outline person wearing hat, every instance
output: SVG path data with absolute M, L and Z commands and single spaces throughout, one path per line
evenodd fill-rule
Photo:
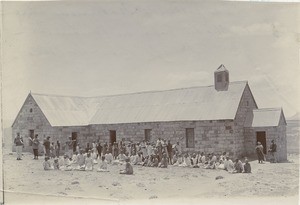
M 263 144 L 262 146 L 261 142 L 258 141 L 257 144 L 256 149 L 255 147 L 258 158 L 258 163 L 263 163 L 263 162 L 265 158 L 263 151 Z
M 276 153 L 277 151 L 277 146 L 274 140 L 271 141 L 270 149 L 268 150 L 271 155 L 271 157 L 270 162 L 272 163 L 276 163 L 277 161 Z

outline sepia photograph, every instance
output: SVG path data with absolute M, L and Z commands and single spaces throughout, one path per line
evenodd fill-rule
M 138 0 L 100 0 L 93 1 L 2 1 L 0 5 L 1 11 L 1 141 L 1 204 L 9 205 L 20 204 L 205 204 L 299 204 L 300 73 L 300 4 L 296 2 L 254 1 Z

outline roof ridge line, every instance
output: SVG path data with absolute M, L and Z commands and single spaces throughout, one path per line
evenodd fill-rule
M 82 96 L 67 96 L 56 94 L 50 94 L 34 93 L 32 92 L 29 94 L 33 95 L 37 95 L 53 97 L 74 97 L 86 99 L 89 98 L 109 97 L 114 96 L 119 96 L 128 95 L 137 94 L 150 93 L 154 93 L 170 91 L 181 90 L 191 89 L 200 88 L 208 87 L 212 87 L 215 85 L 209 85 L 207 86 L 196 86 L 180 88 L 175 88 L 164 90 L 152 90 L 146 91 L 132 92 L 128 93 L 114 94 L 110 95 L 94 96 L 90 96 L 86 97 Z M 246 80 L 242 81 L 237 81 L 231 82 L 228 84 L 246 83 L 248 83 L 248 81 Z

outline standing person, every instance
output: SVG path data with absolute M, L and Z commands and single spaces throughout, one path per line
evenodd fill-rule
M 17 160 L 23 160 L 21 159 L 22 155 L 22 149 L 24 145 L 24 143 L 22 137 L 21 138 L 20 133 L 17 133 L 17 135 L 14 140 L 14 143 L 16 147 L 17 156 Z
M 272 140 L 271 143 L 269 151 L 271 155 L 270 163 L 271 162 L 272 163 L 276 163 L 277 161 L 276 153 L 277 151 L 277 146 L 274 140 Z
M 167 149 L 169 160 L 168 159 L 169 163 L 170 164 L 172 165 L 173 154 L 172 143 L 171 145 L 170 140 L 168 140 Z
M 263 163 L 265 156 L 264 158 L 263 148 L 263 144 L 262 146 L 261 142 L 258 141 L 257 144 L 256 149 L 255 147 L 258 158 L 258 162 L 260 163 Z
M 53 141 L 50 145 L 50 152 L 51 158 L 55 158 L 55 154 L 56 152 L 54 143 Z
M 33 159 L 38 159 L 38 148 L 40 143 L 38 139 L 38 134 L 35 135 L 33 140 L 30 138 L 28 138 L 32 140 L 32 145 L 34 157 Z
M 49 157 L 50 159 L 50 137 L 48 136 L 44 142 L 43 144 L 45 149 L 45 156 Z
M 55 146 L 56 153 L 56 157 L 59 157 L 60 153 L 60 143 L 58 139 Z
M 103 157 L 106 153 L 108 148 L 108 145 L 106 141 L 103 147 L 103 148 L 102 152 L 103 150 L 102 155 Z
M 97 157 L 101 157 L 102 149 L 101 143 L 99 142 L 98 141 L 96 148 L 98 153 Z
M 73 151 L 74 143 L 75 143 L 72 139 L 72 137 L 69 137 L 69 141 L 67 142 L 68 150 L 68 155 L 70 159 L 73 157 Z

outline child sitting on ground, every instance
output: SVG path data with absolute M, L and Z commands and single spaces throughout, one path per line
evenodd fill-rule
M 65 154 L 64 157 L 64 163 L 62 167 L 61 168 L 62 170 L 67 171 L 71 171 L 72 169 L 71 161 L 70 160 L 67 154 Z
M 224 163 L 225 170 L 229 172 L 229 173 L 233 173 L 234 169 L 234 165 L 231 159 L 230 159 L 227 155 L 226 160 Z
M 166 153 L 163 153 L 163 156 L 161 162 L 158 167 L 163 168 L 167 168 L 168 164 L 168 159 Z
M 101 162 L 97 163 L 99 164 L 99 167 L 97 171 L 100 172 L 109 172 L 107 169 L 107 163 L 105 159 L 105 156 L 102 156 L 101 158 Z
M 198 158 L 196 153 L 195 152 L 191 159 L 192 167 L 195 168 L 199 168 L 198 162 Z
M 111 153 L 108 152 L 105 154 L 105 158 L 108 164 L 111 164 L 113 160 L 113 157 Z
M 59 165 L 57 157 L 56 159 L 55 157 L 53 165 L 54 169 L 55 170 L 59 170 Z
M 82 151 L 81 149 L 80 154 L 77 155 L 77 160 L 76 158 L 77 164 L 77 168 L 75 169 L 80 170 L 84 171 L 85 169 L 85 156 L 83 154 L 83 149 Z
M 85 159 L 85 170 L 88 171 L 92 171 L 93 169 L 93 158 L 91 156 L 91 152 L 90 150 L 87 154 L 87 157 Z
M 124 174 L 131 175 L 133 174 L 133 168 L 131 164 L 130 163 L 129 164 L 130 160 L 129 158 L 126 159 L 125 170 L 120 170 L 120 174 Z
M 158 160 L 158 156 L 154 155 L 153 156 L 151 164 L 151 167 L 158 167 L 159 161 Z
M 234 173 L 242 173 L 244 168 L 243 169 L 243 165 L 242 162 L 238 159 L 235 160 L 234 169 Z
M 53 166 L 52 168 L 51 164 L 49 160 L 49 157 L 47 156 L 46 155 L 45 160 L 43 163 L 44 170 L 53 170 Z
M 250 163 L 249 163 L 247 158 L 245 158 L 244 171 L 243 173 L 251 173 L 251 167 Z

